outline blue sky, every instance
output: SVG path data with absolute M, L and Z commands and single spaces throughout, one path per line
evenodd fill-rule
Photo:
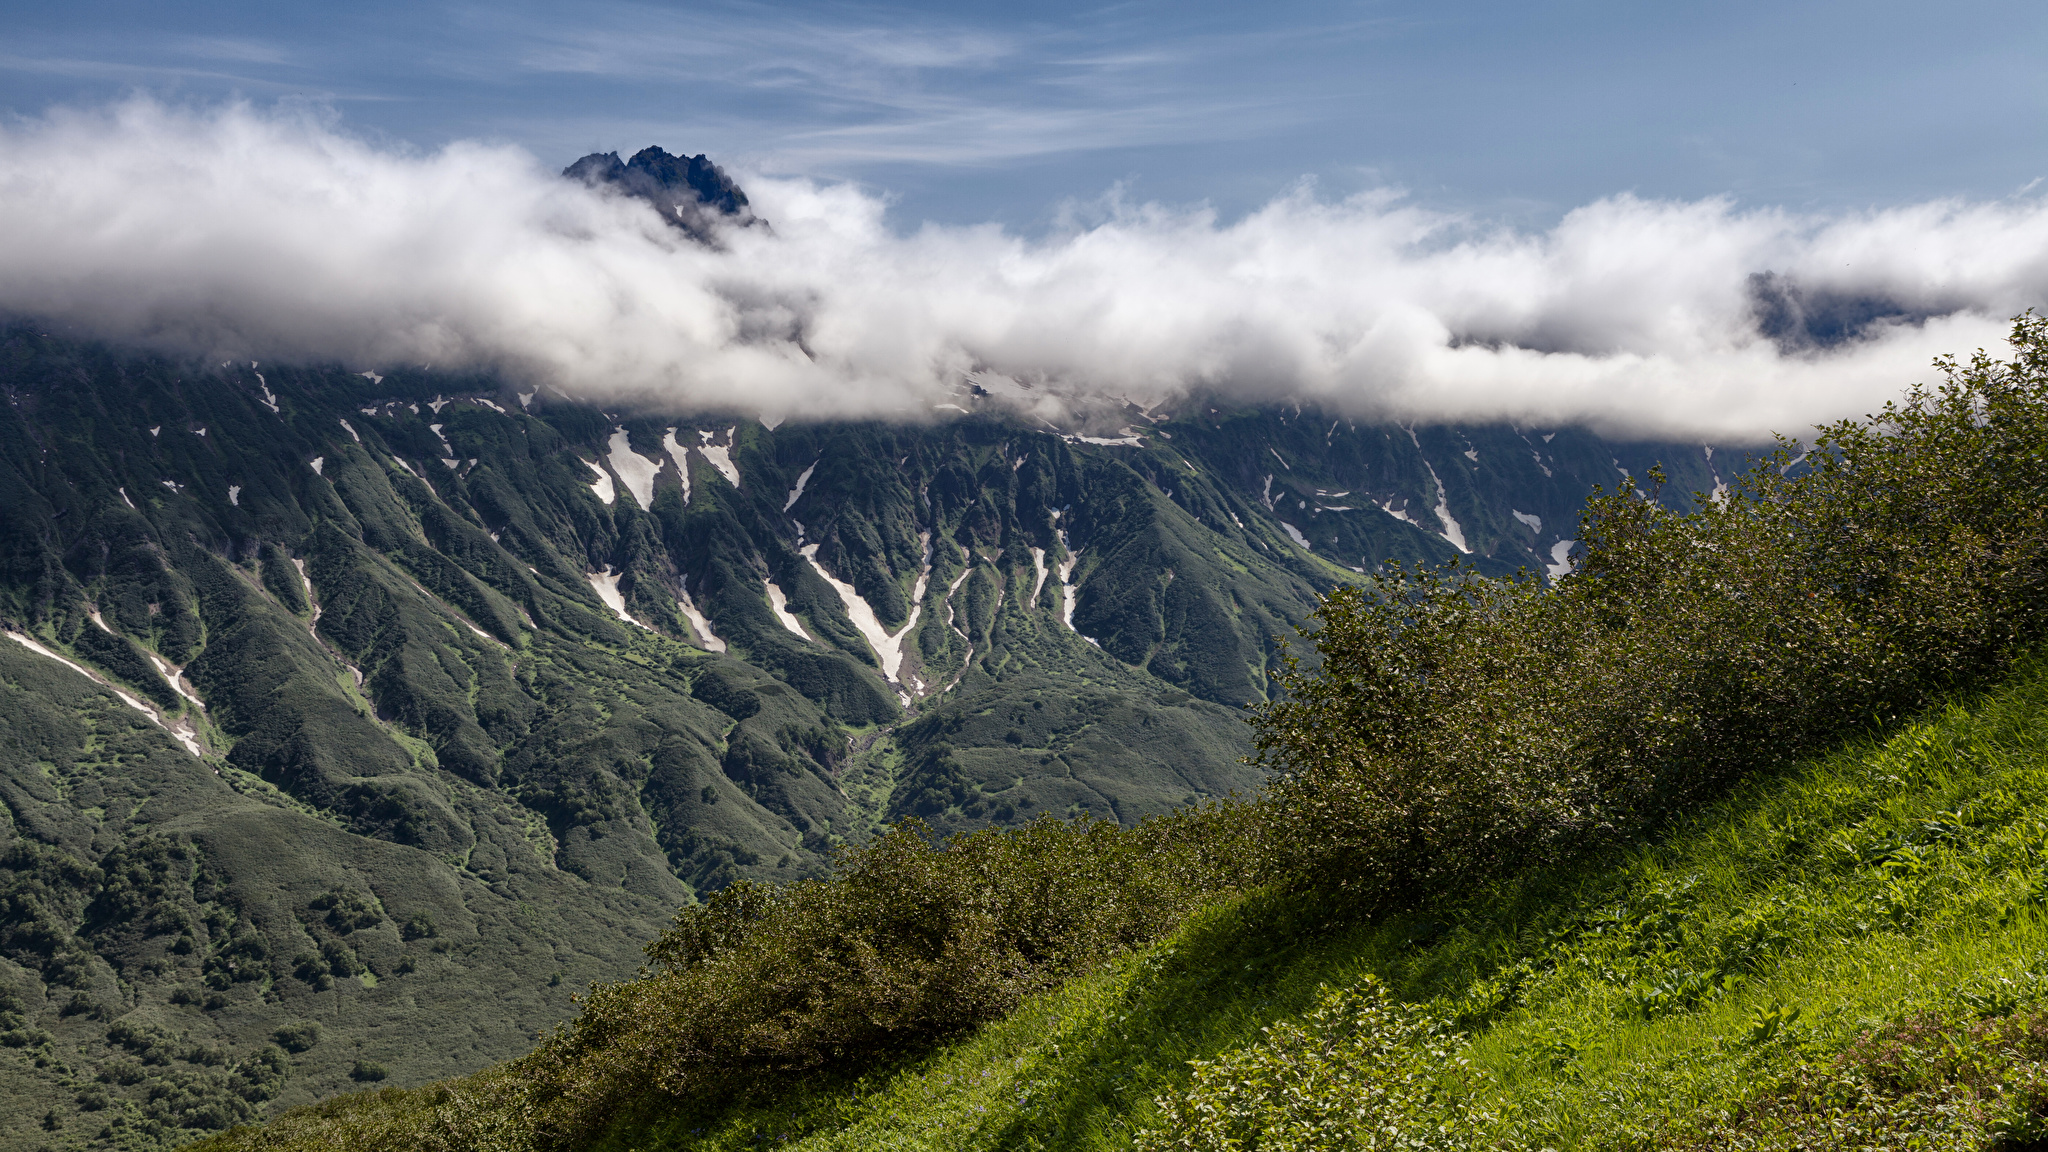
M 1626 3 L 1572 3 L 701 4 L 6 4 L 0 55 L 0 107 L 31 117 L 57 103 L 96 105 L 137 90 L 183 102 L 310 100 L 331 105 L 346 131 L 427 149 L 461 137 L 518 143 L 551 163 L 653 143 L 771 172 L 856 180 L 892 197 L 894 226 L 993 220 L 1033 232 L 1071 201 L 1092 202 L 1120 184 L 1127 197 L 1245 212 L 1311 177 L 1324 197 L 1391 185 L 1427 205 L 1538 227 L 1577 205 L 1621 191 L 1686 200 L 1727 193 L 1743 204 L 1832 211 L 1950 196 L 1997 200 L 2048 174 L 2048 4 Z

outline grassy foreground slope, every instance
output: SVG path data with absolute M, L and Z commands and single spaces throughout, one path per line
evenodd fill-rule
M 1334 932 L 1314 904 L 1257 895 L 1200 913 L 1165 941 L 1027 1004 L 1007 1018 L 909 1065 L 795 1093 L 772 1106 L 669 1118 L 612 1134 L 602 1149 L 941 1149 L 1225 1147 L 1193 1131 L 1168 1141 L 1159 1102 L 1210 1104 L 1225 1114 L 1314 1117 L 1372 1106 L 1374 1081 L 1414 1073 L 1435 1095 L 1385 1117 L 1403 1128 L 1405 1143 L 1261 1143 L 1257 1147 L 1813 1147 L 1817 1146 L 2022 1147 L 2048 1115 L 2048 929 L 2039 912 L 2048 884 L 2048 664 L 2034 662 L 2000 689 L 1880 740 L 1862 739 L 1776 778 L 1757 782 L 1653 844 L 1549 870 L 1432 912 Z M 488 1120 L 469 1111 L 489 1090 L 473 1081 L 343 1098 L 208 1142 L 207 1150 L 492 1146 Z M 1311 1034 L 1312 1060 L 1284 1044 L 1331 990 L 1374 986 L 1465 1034 L 1386 1046 L 1361 1060 L 1337 1042 L 1372 1013 L 1337 1014 L 1353 1026 Z M 1432 1045 L 1452 1058 L 1412 1063 Z M 1199 1086 L 1189 1061 L 1211 1062 Z
M 1382 1115 L 1407 1129 L 1404 1146 L 1616 1147 L 1859 1144 L 1916 1135 L 1921 1147 L 1985 1147 L 2037 1137 L 2048 1117 L 2048 938 L 2040 913 L 2048 871 L 2048 666 L 2035 664 L 2002 689 L 1880 741 L 1863 739 L 1781 778 L 1755 784 L 1655 845 L 1549 872 L 1434 912 L 1326 935 L 1310 909 L 1255 897 L 1199 915 L 1173 937 L 914 1065 L 765 1109 L 670 1120 L 607 1140 L 616 1149 L 887 1149 L 1215 1147 L 1196 1126 L 1169 1140 L 1156 1099 L 1298 1118 L 1372 1108 L 1371 1081 L 1408 1068 L 1401 1049 L 1346 1061 L 1334 1027 L 1309 1036 L 1320 1060 L 1287 1051 L 1285 1035 L 1333 989 L 1384 988 L 1467 1035 L 1431 1041 L 1453 1061 L 1422 1069 L 1440 1097 Z M 1246 1087 L 1290 1080 L 1299 1098 Z M 1188 1061 L 1214 1061 L 1198 1087 Z

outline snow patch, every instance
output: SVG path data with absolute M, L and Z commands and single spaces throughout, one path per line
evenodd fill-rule
M 687 507 L 691 493 L 690 472 L 687 461 L 687 447 L 678 442 L 675 437 L 676 428 L 668 428 L 664 434 L 663 445 L 674 465 L 680 478 L 683 502 Z
M 1569 574 L 1574 570 L 1574 565 L 1569 556 L 1570 551 L 1576 545 L 1576 540 L 1560 540 L 1553 545 L 1550 552 L 1551 562 L 1545 566 L 1548 574 L 1553 578 L 1559 578 Z
M 709 651 L 721 653 L 726 651 L 726 643 L 714 634 L 708 620 L 694 603 L 687 589 L 687 579 L 679 591 L 679 607 L 699 637 L 701 646 Z
M 733 435 L 736 431 L 736 426 L 727 430 L 725 445 L 715 445 L 711 443 L 714 432 L 699 431 L 702 442 L 697 448 L 736 489 L 740 486 L 740 475 L 730 456 L 730 449 Z
M 852 586 L 833 577 L 816 558 L 820 545 L 807 545 L 799 551 L 822 579 L 838 593 L 850 619 L 879 658 L 885 676 L 891 683 L 900 684 L 904 640 L 918 622 L 931 566 L 930 537 L 928 533 L 923 535 L 924 545 L 923 567 L 914 585 L 912 610 L 902 628 L 892 634 L 883 627 L 872 607 Z
M 349 433 L 354 441 L 359 444 L 361 443 L 361 437 L 345 418 L 339 420 L 340 425 Z
M 1281 526 L 1295 543 L 1306 550 L 1313 550 L 1309 542 L 1301 532 L 1295 526 L 1284 521 L 1280 521 Z
M 442 444 L 446 455 L 452 455 L 452 446 L 443 432 L 444 424 L 434 423 L 429 425 L 431 431 L 435 434 Z
M 324 476 L 324 457 L 316 457 L 309 461 L 309 466 L 319 475 Z
M 1551 469 L 1544 464 L 1540 453 L 1532 449 L 1532 457 L 1536 465 L 1543 473 L 1546 478 L 1551 477 L 1553 474 Z
M 595 479 L 590 482 L 597 497 L 607 506 L 612 505 L 615 500 L 615 492 L 611 476 L 595 463 L 588 461 L 582 461 L 595 475 Z
M 204 751 L 195 738 L 194 732 L 187 724 L 175 728 L 167 723 L 159 712 L 139 699 L 114 686 L 96 674 L 64 657 L 22 633 L 9 630 L 7 635 L 30 650 L 65 665 L 99 686 L 111 692 L 126 705 L 139 712 L 168 733 L 196 758 L 204 759 Z
M 182 676 L 182 669 L 171 665 L 153 653 L 147 653 L 148 658 L 161 677 L 168 683 L 179 696 L 185 699 L 201 711 L 206 711 L 206 704 L 195 693 L 189 684 Z
M 629 433 L 622 429 L 616 429 L 609 439 L 609 459 L 613 470 L 620 478 L 643 510 L 651 509 L 654 481 L 660 469 L 660 462 L 643 457 L 631 450 Z
M 609 569 L 602 573 L 586 573 L 587 577 L 600 599 L 623 621 L 648 631 L 647 626 L 635 619 L 626 611 L 625 602 L 618 586 L 624 572 L 614 572 Z
M 1049 571 L 1045 563 L 1045 549 L 1032 546 L 1031 551 L 1036 576 L 1033 592 L 1030 599 L 1030 603 L 1035 606 L 1048 576 Z
M 279 406 L 276 397 L 267 386 L 267 383 L 262 375 L 256 374 L 263 397 L 263 403 L 276 415 L 279 411 Z
M 1291 467 L 1276 450 L 1269 446 L 1269 452 L 1273 455 L 1275 459 L 1282 463 L 1284 469 L 1291 471 Z
M 1069 547 L 1066 531 L 1060 528 L 1057 533 L 1062 550 L 1067 554 L 1057 567 L 1057 572 L 1063 592 L 1062 611 L 1062 621 L 1075 635 L 1080 635 L 1074 625 L 1073 618 L 1077 600 L 1077 589 L 1071 576 L 1078 562 L 1080 552 Z M 1093 637 L 1082 636 L 1089 644 L 1100 646 Z
M 384 377 L 372 371 L 359 372 L 358 375 L 371 381 L 373 385 L 380 385 Z
M 231 505 L 239 507 L 239 493 L 242 487 L 238 485 L 230 485 L 228 488 L 228 495 Z
M 1471 550 L 1467 545 L 1461 527 L 1449 511 L 1445 489 L 1432 466 L 1425 461 L 1425 466 L 1428 470 L 1437 489 L 1437 504 L 1434 510 L 1435 514 L 1443 526 L 1442 536 L 1462 553 L 1470 554 Z
M 446 406 L 450 401 L 437 394 L 435 400 L 428 402 L 428 406 L 437 417 L 442 407 Z
M 134 510 L 136 507 L 125 491 L 125 487 L 116 488 L 123 500 L 125 505 Z M 316 471 L 318 470 L 316 464 Z
M 790 490 L 783 510 L 786 514 L 794 505 L 802 495 L 809 480 L 814 473 L 818 462 L 814 461 L 813 465 L 806 468 L 799 476 L 794 487 Z
M 787 608 L 787 598 L 779 586 L 772 581 L 766 581 L 765 585 L 772 609 L 777 618 L 786 629 L 795 635 L 807 641 L 816 642 L 804 629 L 801 623 Z
M 500 414 L 510 414 L 497 403 L 488 399 L 479 398 L 474 402 L 486 406 Z
M 523 410 L 529 409 L 531 401 L 537 394 L 538 390 L 523 392 L 515 394 Z
M 1108 438 L 1084 436 L 1074 436 L 1072 440 L 1083 443 L 1100 446 L 1119 446 L 1142 447 L 1143 445 L 1134 429 L 1127 428 L 1122 430 L 1124 434 L 1117 438 Z
M 1532 530 L 1540 533 L 1542 529 L 1542 522 L 1539 515 L 1525 513 L 1511 509 L 1512 517 Z

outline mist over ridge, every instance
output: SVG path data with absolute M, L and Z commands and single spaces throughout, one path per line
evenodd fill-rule
M 1518 231 L 1418 206 L 1389 191 L 1326 202 L 1308 184 L 1238 221 L 1193 208 L 1103 200 L 1046 237 L 1020 237 L 993 226 L 890 229 L 885 199 L 858 187 L 735 173 L 763 227 L 715 229 L 708 245 L 665 223 L 641 201 L 566 179 L 519 148 L 464 141 L 430 153 L 365 142 L 327 116 L 297 108 L 180 107 L 140 98 L 106 109 L 58 111 L 0 129 L 0 310 L 48 318 L 88 334 L 208 357 L 487 368 L 599 402 L 738 411 L 773 419 L 933 419 L 969 379 L 1030 414 L 1057 421 L 1096 400 L 1169 404 L 1196 391 L 1248 402 L 1297 399 L 1377 419 L 1583 424 L 1606 433 L 1739 442 L 1877 408 L 1941 352 L 1999 344 L 2010 315 L 2048 300 L 2048 203 L 2039 194 L 1986 203 L 1938 201 L 1825 217 L 1725 201 L 1649 201 L 1621 194 L 1578 208 L 1544 232 Z

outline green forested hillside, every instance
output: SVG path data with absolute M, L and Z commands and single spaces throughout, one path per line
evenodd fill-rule
M 415 1084 L 520 1055 L 590 982 L 630 976 L 644 944 L 677 908 L 744 880 L 772 883 L 822 875 L 830 852 L 909 816 L 944 834 L 1066 815 L 1126 823 L 1258 784 L 1240 706 L 1267 697 L 1279 637 L 1307 620 L 1320 595 L 1390 561 L 1445 561 L 1466 548 L 1481 571 L 1555 563 L 1587 490 L 1665 461 L 1709 489 L 1718 466 L 1698 447 L 1609 445 L 1581 432 L 1361 426 L 1294 409 L 1097 413 L 1071 431 L 1027 426 L 972 393 L 930 424 L 780 424 L 694 413 L 609 412 L 551 390 L 430 370 L 172 362 L 12 323 L 0 338 L 0 619 L 0 676 L 15 699 L 0 760 L 0 986 L 15 1005 L 0 1063 L 33 1114 L 0 1137 L 16 1146 L 157 1146 L 364 1083 Z

